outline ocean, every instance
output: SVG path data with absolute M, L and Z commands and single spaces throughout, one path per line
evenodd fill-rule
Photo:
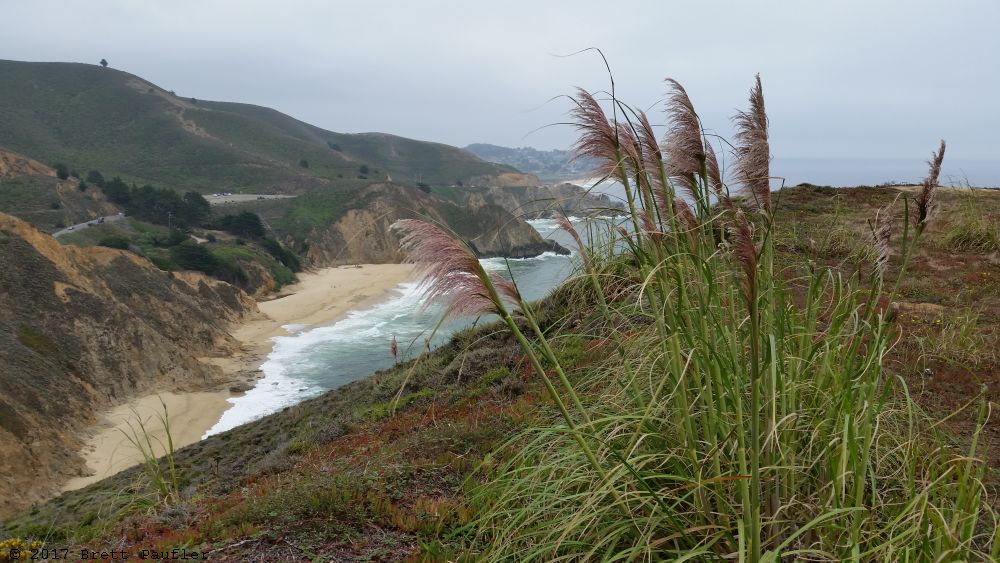
M 919 184 L 928 172 L 928 166 L 925 160 L 931 156 L 929 151 L 926 158 L 775 158 L 771 166 L 771 175 L 784 177 L 786 186 L 794 186 L 803 183 L 839 187 L 865 185 L 871 186 L 888 183 Z M 946 152 L 940 176 L 941 185 L 968 185 L 976 187 L 1000 187 L 1000 159 L 982 159 L 950 158 Z
M 400 360 L 415 357 L 429 347 L 434 348 L 446 342 L 453 333 L 472 324 L 476 318 L 458 318 L 445 323 L 434 331 L 443 315 L 443 308 L 435 303 L 425 307 L 417 282 L 396 286 L 393 296 L 367 309 L 355 311 L 329 326 L 308 327 L 291 325 L 285 327 L 290 335 L 273 338 L 274 346 L 261 368 L 264 374 L 255 387 L 239 397 L 228 399 L 233 405 L 205 435 L 210 436 L 249 422 L 394 365 L 389 343 L 394 336 L 398 343 Z M 480 260 L 487 270 L 496 271 L 517 283 L 522 295 L 531 300 L 543 298 L 573 273 L 576 257 L 547 252 L 535 258 L 506 260 L 500 257 Z M 571 238 L 557 227 L 554 220 L 542 219 L 528 222 L 545 238 L 552 238 L 571 250 L 575 248 Z M 571 217 L 571 221 L 582 232 L 589 220 Z
M 772 191 L 778 189 L 784 185 L 790 187 L 805 183 L 822 186 L 844 187 L 871 186 L 886 184 L 919 184 L 929 171 L 927 162 L 918 158 L 906 159 L 862 158 L 775 158 L 770 165 Z M 1000 188 L 1000 159 L 951 159 L 946 155 L 939 178 L 939 184 L 949 186 L 971 186 L 979 188 Z M 606 180 L 596 185 L 598 178 L 586 178 L 571 181 L 575 184 L 590 188 L 595 192 L 608 195 L 612 200 L 624 203 L 626 199 L 622 185 L 618 182 Z

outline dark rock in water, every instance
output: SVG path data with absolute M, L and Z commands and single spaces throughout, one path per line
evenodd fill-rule
M 254 385 L 248 382 L 236 382 L 229 387 L 230 392 L 237 393 L 244 393 L 248 391 L 254 387 Z
M 553 252 L 559 255 L 570 255 L 571 251 L 567 249 L 554 240 L 550 239 L 546 239 L 542 242 L 535 242 L 519 245 L 512 248 L 506 252 L 485 252 L 481 251 L 473 245 L 473 249 L 479 258 L 485 258 L 502 257 L 519 259 L 536 257 L 546 252 Z

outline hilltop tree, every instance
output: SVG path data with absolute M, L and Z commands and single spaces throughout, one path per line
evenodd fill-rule
M 66 180 L 69 176 L 69 169 L 65 164 L 61 163 L 56 163 L 53 167 L 56 173 L 57 178 L 61 180 Z
M 100 65 L 105 68 L 108 66 L 108 63 L 106 59 L 102 58 L 100 62 Z

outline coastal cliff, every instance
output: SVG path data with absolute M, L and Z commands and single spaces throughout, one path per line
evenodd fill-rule
M 413 187 L 391 183 L 371 184 L 359 192 L 355 200 L 341 216 L 327 225 L 321 225 L 312 229 L 300 240 L 288 236 L 284 242 L 292 247 L 305 248 L 304 255 L 311 264 L 322 266 L 349 263 L 395 263 L 402 262 L 397 235 L 390 230 L 391 224 L 400 219 L 421 218 L 446 226 L 475 248 L 481 257 L 504 256 L 516 258 L 534 256 L 546 251 L 568 252 L 542 238 L 536 230 L 501 206 L 482 199 L 466 202 L 461 205 Z
M 94 413 L 145 392 L 167 389 L 194 390 L 219 383 L 221 375 L 219 368 L 198 361 L 198 357 L 224 354 L 238 345 L 227 332 L 228 324 L 256 311 L 256 304 L 244 292 L 220 281 L 190 272 L 165 272 L 131 252 L 106 248 L 65 246 L 20 219 L 0 213 L 0 366 L 0 452 L 0 513 L 9 513 L 56 493 L 56 483 L 84 470 L 78 454 L 80 429 L 96 422 Z

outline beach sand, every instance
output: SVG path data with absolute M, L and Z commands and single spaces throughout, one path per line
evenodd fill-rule
M 233 327 L 232 334 L 241 344 L 241 350 L 229 357 L 200 358 L 204 362 L 218 365 L 232 382 L 258 370 L 272 347 L 271 338 L 287 334 L 283 325 L 319 326 L 333 323 L 350 311 L 365 308 L 388 297 L 391 290 L 412 277 L 413 266 L 398 264 L 379 264 L 330 268 L 299 274 L 299 282 L 283 289 L 274 299 L 257 303 L 262 315 Z M 180 393 L 164 392 L 140 397 L 104 413 L 102 423 L 91 429 L 81 454 L 86 460 L 90 475 L 73 478 L 63 486 L 62 491 L 74 490 L 112 475 L 142 461 L 141 455 L 122 432 L 129 432 L 129 422 L 135 427 L 138 413 L 153 436 L 158 455 L 164 452 L 157 442 L 167 443 L 159 416 L 163 414 L 161 400 L 166 404 L 170 419 L 171 434 L 175 450 L 196 442 L 214 425 L 231 405 L 227 399 L 237 394 L 229 390 L 227 385 L 222 389 Z

